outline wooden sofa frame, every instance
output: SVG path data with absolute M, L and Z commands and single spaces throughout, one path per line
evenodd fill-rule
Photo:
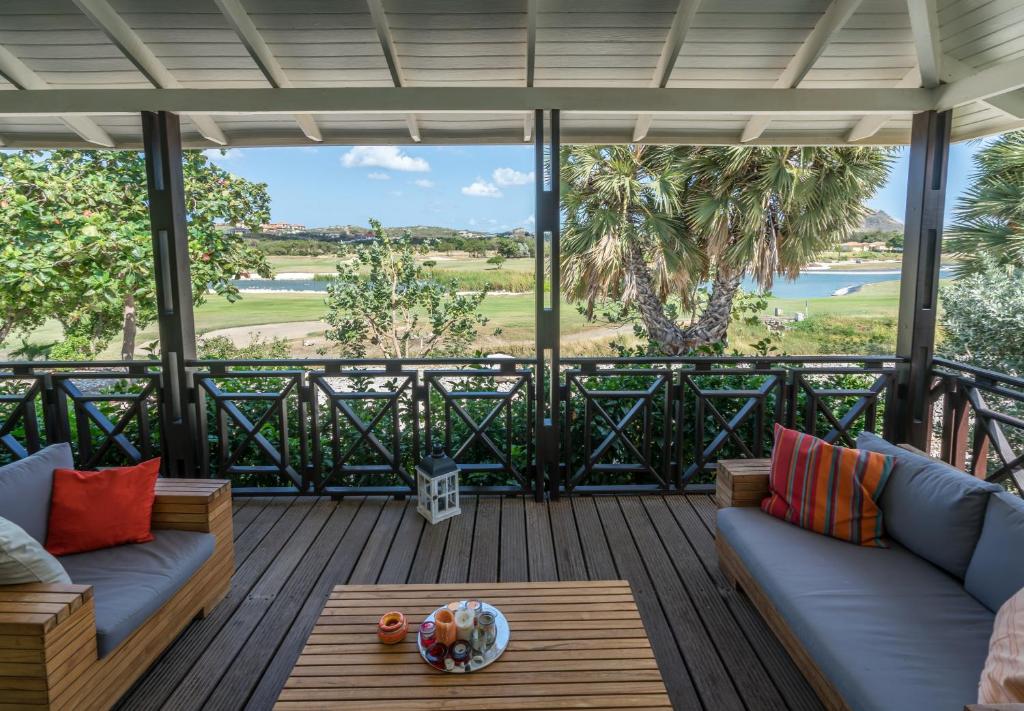
M 174 596 L 123 642 L 103 658 L 98 658 L 92 587 L 80 585 L 40 584 L 0 586 L 0 710 L 34 708 L 59 709 L 106 709 L 113 705 L 149 667 L 193 619 L 207 615 L 228 592 L 234 567 L 231 494 L 229 482 L 220 480 L 159 479 L 152 519 L 153 528 L 212 532 L 216 540 L 213 555 Z
M 715 536 L 720 570 L 731 586 L 745 593 L 807 680 L 825 707 L 830 711 L 853 711 L 816 665 L 799 640 L 791 631 L 786 622 L 746 568 L 739 557 L 722 537 Z M 716 486 L 716 501 L 719 508 L 759 506 L 769 492 L 770 459 L 746 459 L 742 460 L 723 460 L 718 463 Z M 1024 711 L 1024 704 L 967 704 L 964 711 Z M 909 450 L 924 453 L 908 445 L 900 445 Z

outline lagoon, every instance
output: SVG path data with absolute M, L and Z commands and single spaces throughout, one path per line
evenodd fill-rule
M 804 271 L 796 280 L 777 279 L 772 292 L 775 297 L 785 299 L 818 298 L 831 296 L 841 289 L 851 294 L 867 284 L 900 280 L 900 272 L 896 270 L 846 271 Z M 269 293 L 278 292 L 326 292 L 327 282 L 310 278 L 287 278 L 287 275 L 281 275 L 286 278 L 272 279 L 251 279 L 239 280 L 232 282 L 244 291 Z M 743 288 L 748 291 L 756 290 L 752 279 L 748 278 L 743 281 Z M 951 269 L 945 266 L 940 273 L 947 278 L 951 273 Z

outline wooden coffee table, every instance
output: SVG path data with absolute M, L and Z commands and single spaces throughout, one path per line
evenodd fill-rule
M 442 585 L 359 585 L 335 587 L 275 707 L 281 709 L 456 709 L 462 710 L 590 708 L 672 708 L 628 582 L 622 581 Z M 512 630 L 509 647 L 496 663 L 471 674 L 450 674 L 430 668 L 420 657 L 415 640 L 419 622 L 440 605 L 456 599 L 481 599 L 502 609 Z M 410 621 L 408 639 L 394 646 L 381 645 L 376 638 L 376 623 L 380 615 L 389 610 L 403 611 Z

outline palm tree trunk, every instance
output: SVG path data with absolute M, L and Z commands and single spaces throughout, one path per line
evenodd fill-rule
M 733 300 L 738 290 L 743 274 L 742 270 L 719 269 L 713 282 L 711 295 L 699 318 L 684 329 L 665 314 L 664 304 L 655 292 L 650 273 L 640 248 L 631 244 L 626 255 L 625 266 L 637 307 L 651 340 L 656 342 L 669 354 L 678 355 L 690 352 L 700 347 L 719 343 L 726 344 Z
M 135 301 L 133 295 L 128 295 L 125 300 L 123 314 L 123 337 L 121 349 L 121 360 L 131 361 L 134 357 L 137 331 L 137 321 Z

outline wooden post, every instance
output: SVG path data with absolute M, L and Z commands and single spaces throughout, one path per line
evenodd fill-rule
M 559 339 L 560 321 L 560 223 L 559 164 L 560 156 L 559 111 L 549 111 L 549 127 L 545 133 L 545 112 L 538 109 L 535 113 L 536 213 L 535 303 L 536 393 L 535 425 L 536 453 L 535 496 L 542 501 L 544 476 L 547 472 L 551 498 L 558 498 L 560 485 L 561 448 L 560 443 L 560 410 L 561 388 Z M 545 293 L 544 280 L 546 272 L 550 280 L 550 292 Z
M 913 120 L 908 183 L 896 353 L 903 361 L 897 365 L 897 382 L 893 423 L 894 441 L 925 449 L 929 440 L 931 421 L 930 382 L 935 339 L 937 304 L 946 180 L 952 112 L 927 111 L 915 115 Z
M 179 117 L 175 113 L 162 112 L 143 112 L 142 119 L 152 237 L 153 241 L 158 320 L 162 371 L 163 471 L 166 476 L 196 477 L 198 439 L 197 420 L 192 404 L 192 375 L 186 363 L 196 357 L 196 345 L 186 217 Z

